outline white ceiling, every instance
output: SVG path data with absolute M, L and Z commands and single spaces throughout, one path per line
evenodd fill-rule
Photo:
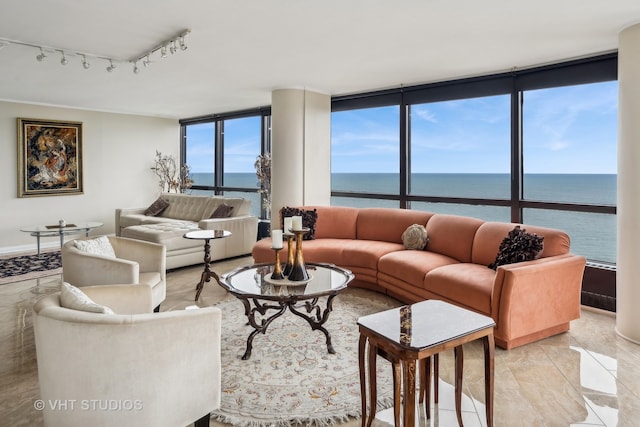
M 69 65 L 61 66 L 60 57 L 50 54 L 45 62 L 36 61 L 37 49 L 10 44 L 0 50 L 0 99 L 104 111 L 177 118 L 184 118 L 269 105 L 274 88 L 303 88 L 333 95 L 347 94 L 505 71 L 617 50 L 619 31 L 640 21 L 640 0 L 401 0 L 106 0 L 0 0 L 0 38 L 125 59 L 138 56 L 186 28 L 192 29 L 186 40 L 189 49 L 163 59 L 154 54 L 152 66 L 134 75 L 131 64 L 121 64 L 112 74 L 104 71 L 108 63 L 93 60 L 89 71 L 82 68 L 79 57 L 69 57 Z

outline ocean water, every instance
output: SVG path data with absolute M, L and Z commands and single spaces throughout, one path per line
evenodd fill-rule
M 524 209 L 524 224 L 538 225 L 565 230 L 571 238 L 571 252 L 585 256 L 591 260 L 612 263 L 616 262 L 616 215 L 533 209 Z M 524 199 L 537 201 L 616 205 L 616 192 L 617 176 L 613 174 L 525 174 L 523 181 Z M 499 199 L 508 199 L 510 194 L 510 176 L 506 174 L 412 174 L 410 194 L 415 195 Z M 379 194 L 399 194 L 399 175 L 379 173 L 341 173 L 332 175 L 332 191 L 351 191 Z M 483 205 L 465 205 L 446 203 L 434 203 L 412 202 L 412 209 L 441 213 L 471 216 L 491 221 L 510 221 L 509 208 Z M 360 207 L 398 207 L 398 201 L 391 200 L 332 197 L 332 205 Z M 225 173 L 225 187 L 258 188 L 258 182 L 254 173 Z M 259 214 L 259 195 L 255 193 L 230 193 L 225 194 L 251 198 L 253 214 Z M 196 184 L 213 186 L 213 175 L 193 173 Z

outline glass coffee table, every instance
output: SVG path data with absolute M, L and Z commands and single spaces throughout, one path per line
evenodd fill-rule
M 241 360 L 247 360 L 251 355 L 253 338 L 259 333 L 265 333 L 269 325 L 288 309 L 294 314 L 306 320 L 312 329 L 322 331 L 326 338 L 327 349 L 330 354 L 335 354 L 331 341 L 330 332 L 323 326 L 327 321 L 332 310 L 332 302 L 336 295 L 347 288 L 348 283 L 352 281 L 354 277 L 352 272 L 331 264 L 313 263 L 307 263 L 306 268 L 310 277 L 309 282 L 290 282 L 286 279 L 282 280 L 274 280 L 270 278 L 273 270 L 273 264 L 266 263 L 242 267 L 220 276 L 219 284 L 240 300 L 244 305 L 249 324 L 254 328 L 247 340 L 246 350 Z M 326 296 L 326 303 L 320 298 Z
M 59 236 L 60 242 L 60 246 L 62 247 L 64 243 L 64 235 L 80 234 L 84 233 L 87 238 L 90 231 L 96 228 L 103 226 L 103 222 L 84 222 L 82 223 L 65 224 L 63 227 L 58 224 L 52 225 L 39 225 L 23 228 L 19 231 L 31 233 L 29 234 L 37 238 L 37 254 L 40 255 L 40 239 L 43 237 L 50 237 Z

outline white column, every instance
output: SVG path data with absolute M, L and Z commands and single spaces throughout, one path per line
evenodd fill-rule
M 330 205 L 330 136 L 331 100 L 329 95 L 298 89 L 279 89 L 272 92 L 272 114 L 271 118 L 272 134 L 272 207 L 271 218 L 278 221 L 279 209 L 284 206 L 317 205 Z
M 616 332 L 621 336 L 633 342 L 640 343 L 640 192 L 638 188 L 640 181 L 640 112 L 640 40 L 640 23 L 622 30 L 619 37 L 618 70 L 619 96 L 619 117 L 617 218 L 617 241 L 616 304 Z

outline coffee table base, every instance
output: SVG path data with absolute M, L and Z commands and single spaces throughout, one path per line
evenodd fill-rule
M 320 330 L 325 335 L 328 353 L 335 354 L 335 351 L 332 345 L 330 333 L 323 326 L 327 321 L 332 310 L 332 302 L 336 294 L 327 296 L 326 308 L 322 308 L 318 298 L 314 298 L 303 302 L 293 300 L 285 301 L 262 301 L 256 298 L 242 298 L 238 296 L 245 308 L 245 314 L 248 318 L 248 322 L 254 329 L 249 336 L 247 340 L 246 350 L 241 360 L 248 360 L 251 356 L 253 340 L 258 333 L 265 334 L 267 329 L 271 322 L 282 315 L 288 307 L 290 312 L 302 318 L 308 322 L 312 330 Z M 265 318 L 268 310 L 276 310 L 275 313 Z M 298 307 L 304 308 L 304 311 L 300 311 Z

